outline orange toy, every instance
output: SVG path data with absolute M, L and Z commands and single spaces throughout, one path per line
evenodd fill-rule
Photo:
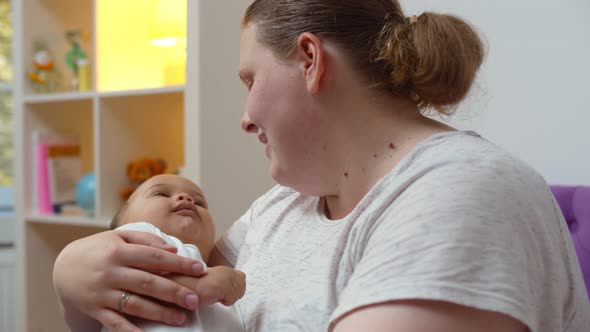
M 127 164 L 127 176 L 131 184 L 120 191 L 120 195 L 123 200 L 127 200 L 139 185 L 151 177 L 157 175 L 165 173 L 166 168 L 166 164 L 163 159 L 148 158 L 138 159 Z

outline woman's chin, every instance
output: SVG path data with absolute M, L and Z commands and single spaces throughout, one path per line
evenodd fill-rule
M 271 160 L 271 149 L 269 144 L 265 144 L 265 154 L 268 159 Z
M 270 162 L 269 171 L 270 175 L 273 179 L 274 181 L 283 186 L 285 186 L 284 182 L 285 178 L 281 173 L 281 172 L 278 166 L 275 161 L 271 160 Z

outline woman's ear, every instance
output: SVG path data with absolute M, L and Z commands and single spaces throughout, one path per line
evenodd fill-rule
M 307 89 L 310 94 L 316 94 L 319 90 L 321 81 L 325 70 L 325 51 L 319 38 L 312 33 L 306 32 L 300 35 L 297 41 L 297 59 L 301 61 L 302 75 L 306 82 Z

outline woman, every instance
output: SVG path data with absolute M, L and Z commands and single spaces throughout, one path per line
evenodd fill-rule
M 256 201 L 218 242 L 209 265 L 228 265 L 247 273 L 247 293 L 237 304 L 246 331 L 492 331 L 537 332 L 589 330 L 590 311 L 579 268 L 566 225 L 543 179 L 530 168 L 472 132 L 461 132 L 423 116 L 428 109 L 447 114 L 467 95 L 485 53 L 481 41 L 472 27 L 457 17 L 427 13 L 406 18 L 396 0 L 255 0 L 244 15 L 240 55 L 240 76 L 249 91 L 241 128 L 259 138 L 270 161 L 270 174 L 280 184 Z M 184 314 L 161 301 L 189 309 L 195 308 L 194 292 L 158 274 L 166 272 L 198 277 L 201 267 L 168 252 L 159 239 L 130 232 L 106 232 L 71 243 L 56 259 L 53 282 L 72 330 L 95 330 L 97 320 L 114 331 L 136 331 L 122 313 L 172 324 L 182 324 Z M 197 289 L 198 278 L 182 278 L 182 284 Z M 133 293 L 123 308 L 117 308 L 122 294 Z M 100 245 L 106 242 L 111 244 L 105 251 Z

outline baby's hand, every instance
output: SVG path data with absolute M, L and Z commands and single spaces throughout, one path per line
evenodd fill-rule
M 208 305 L 219 302 L 227 306 L 231 305 L 244 296 L 246 285 L 246 277 L 243 272 L 224 266 L 217 266 L 208 269 L 201 277 L 189 277 L 176 275 L 170 277 L 170 279 L 195 291 L 198 295 L 199 305 Z

